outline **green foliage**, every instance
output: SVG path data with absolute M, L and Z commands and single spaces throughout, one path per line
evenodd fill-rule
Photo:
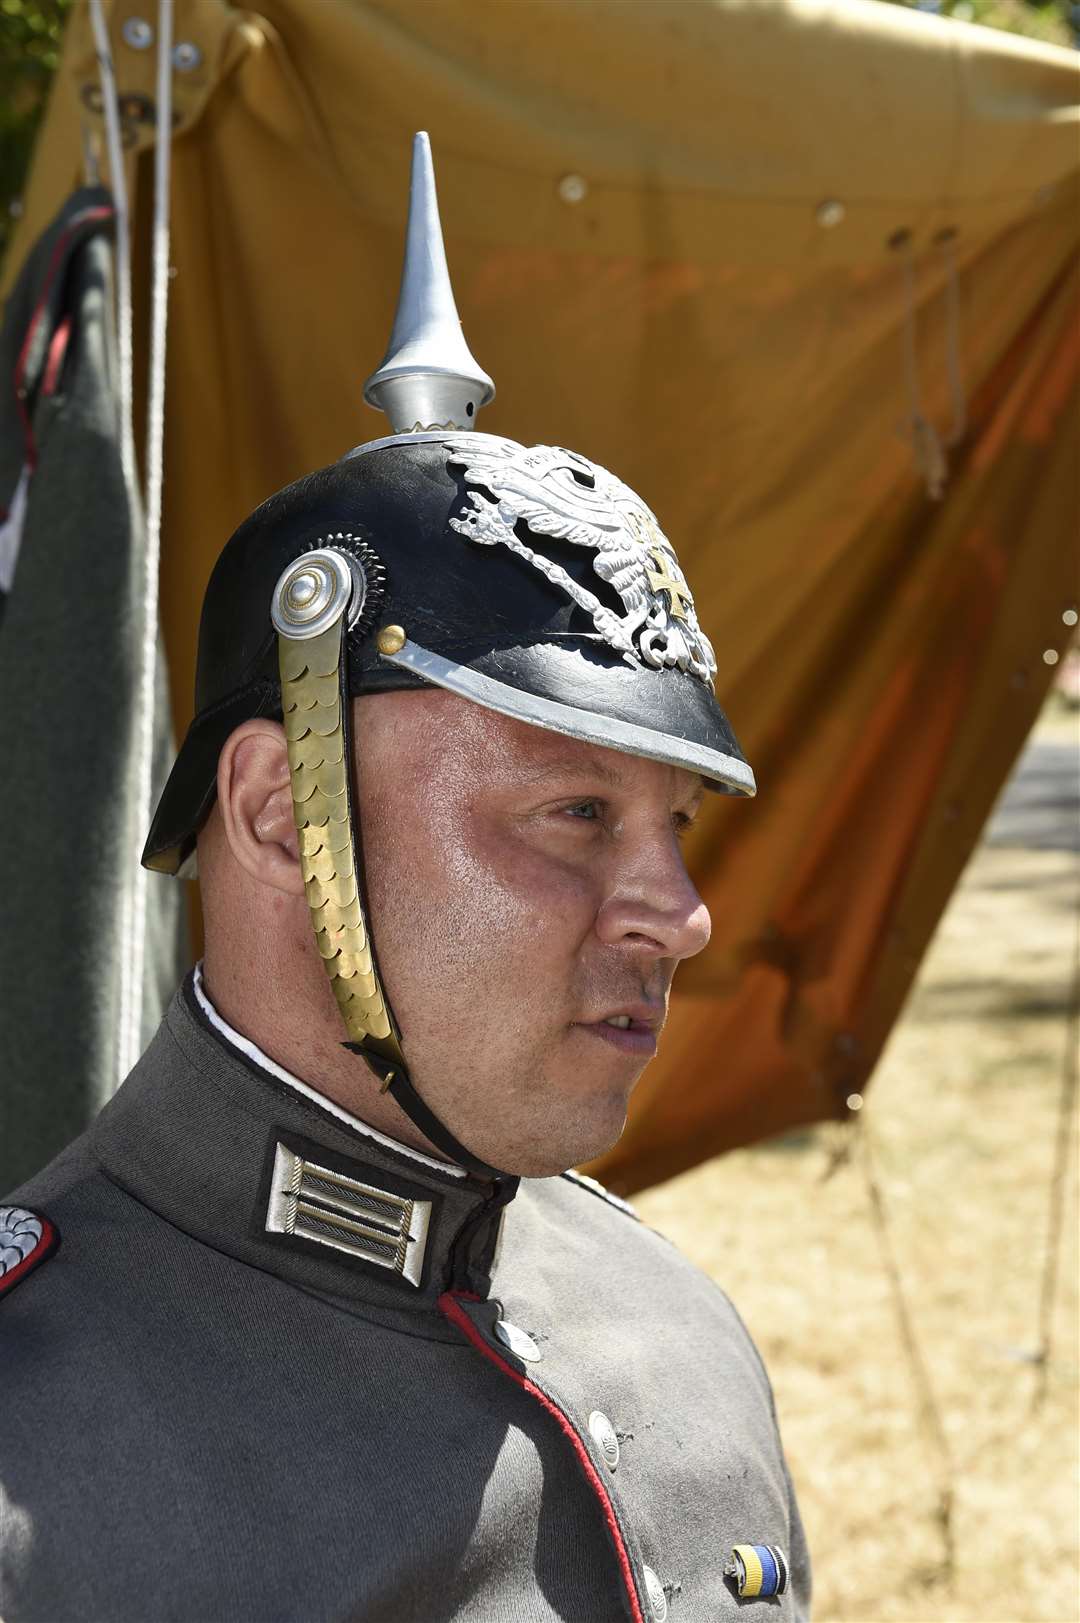
M 892 0 L 915 9 L 940 16 L 1000 29 L 1061 46 L 1074 46 L 1080 33 L 1080 5 L 1070 0 Z
M 0 0 L 0 258 L 5 250 L 39 122 L 58 61 L 62 29 L 74 0 Z

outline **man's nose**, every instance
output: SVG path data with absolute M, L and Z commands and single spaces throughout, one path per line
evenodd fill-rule
M 635 944 L 656 956 L 679 960 L 693 956 L 707 945 L 711 931 L 711 916 L 690 877 L 678 841 L 671 834 L 669 843 L 650 847 L 649 852 L 620 871 L 597 916 L 597 933 L 607 945 Z

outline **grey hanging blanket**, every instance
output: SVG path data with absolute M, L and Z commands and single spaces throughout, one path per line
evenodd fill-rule
M 0 783 L 4 836 L 0 841 L 0 1193 L 22 1181 L 82 1130 L 118 1084 L 121 980 L 125 915 L 148 812 L 136 802 L 137 704 L 143 617 L 144 526 L 137 498 L 126 486 L 121 464 L 112 296 L 114 210 L 108 191 L 87 187 L 75 194 L 32 249 L 7 305 L 0 341 Z M 142 1022 L 144 1041 L 153 1033 L 188 960 L 182 888 L 158 875 L 149 875 Z M 158 653 L 154 780 L 159 786 L 172 756 L 166 676 Z

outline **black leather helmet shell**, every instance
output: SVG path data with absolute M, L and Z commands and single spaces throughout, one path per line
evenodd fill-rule
M 273 494 L 240 526 L 222 551 L 207 586 L 200 625 L 195 701 L 196 712 L 156 810 L 143 855 L 146 866 L 175 874 L 191 853 L 198 830 L 214 803 L 218 755 L 230 732 L 246 718 L 281 716 L 276 639 L 269 612 L 284 567 L 314 546 L 340 546 L 360 557 L 369 585 L 364 610 L 348 635 L 348 691 L 358 696 L 435 683 L 536 725 L 698 771 L 720 791 L 752 795 L 754 778 L 708 682 L 687 669 L 654 666 L 618 650 L 598 628 L 597 618 L 570 595 L 565 580 L 604 605 L 608 622 L 625 615 L 626 599 L 595 568 L 596 549 L 543 531 L 499 508 L 533 561 L 503 545 L 477 544 L 461 522 L 496 499 L 469 480 L 456 446 L 486 443 L 527 456 L 534 454 L 489 436 L 427 433 L 375 442 Z M 404 628 L 407 647 L 395 658 L 378 652 L 375 633 L 388 623 Z M 571 461 L 584 486 L 598 469 L 570 453 L 547 453 Z M 536 565 L 548 561 L 560 584 Z

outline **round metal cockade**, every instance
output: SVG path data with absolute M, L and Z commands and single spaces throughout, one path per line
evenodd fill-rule
M 305 640 L 319 635 L 347 612 L 349 625 L 354 624 L 361 611 L 366 593 L 366 578 L 359 560 L 328 547 L 304 553 L 290 563 L 279 578 L 272 599 L 271 618 L 276 631 L 290 639 Z

